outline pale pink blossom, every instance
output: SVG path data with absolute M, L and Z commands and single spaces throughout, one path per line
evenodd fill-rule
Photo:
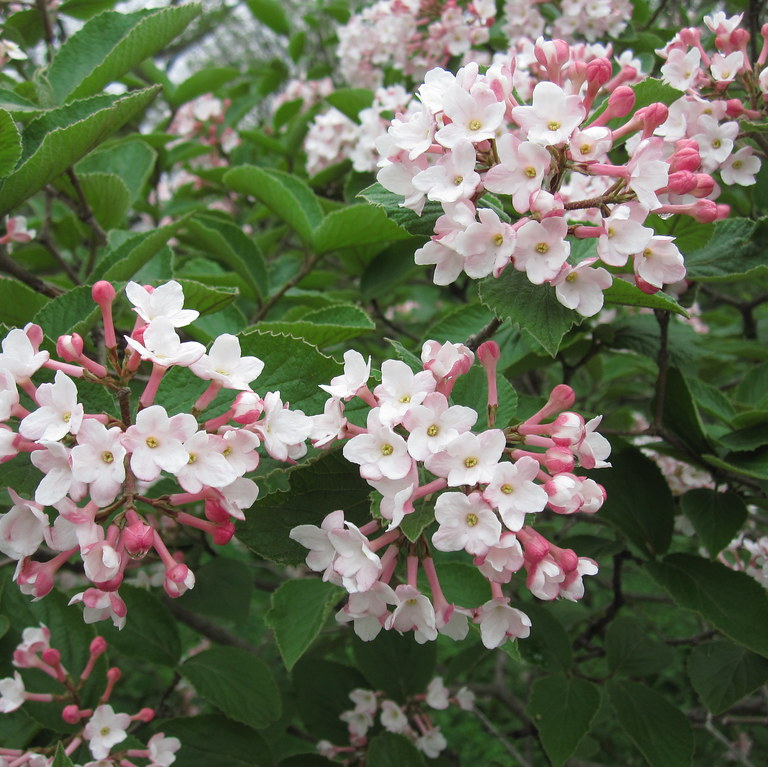
M 71 456 L 73 477 L 79 481 L 90 484 L 90 497 L 100 508 L 109 505 L 116 497 L 125 479 L 124 457 L 127 449 L 121 444 L 122 430 L 116 426 L 108 429 L 96 419 L 86 419 L 81 426 L 77 436 L 78 445 L 73 448 Z
M 547 504 L 547 495 L 542 486 L 533 482 L 540 470 L 540 464 L 531 456 L 523 456 L 515 462 L 501 462 L 494 467 L 491 480 L 483 492 L 483 497 L 498 509 L 504 523 L 509 530 L 516 532 L 523 526 L 526 514 L 542 511 Z
M 22 420 L 19 429 L 21 435 L 30 440 L 58 441 L 68 434 L 76 434 L 82 422 L 84 412 L 82 404 L 78 403 L 78 392 L 73 380 L 61 371 L 56 371 L 54 382 L 41 384 L 38 388 L 36 397 L 39 407 Z
M 509 598 L 495 598 L 483 604 L 477 611 L 475 620 L 480 626 L 482 643 L 488 649 L 493 649 L 500 646 L 507 638 L 525 638 L 529 636 L 531 623 L 529 617 L 521 611 L 508 605 Z
M 11 487 L 7 489 L 13 503 L 9 511 L 0 517 L 0 552 L 13 559 L 19 560 L 36 552 L 43 540 L 45 531 L 49 525 L 48 518 L 38 504 L 21 498 Z
M 95 709 L 90 719 L 83 730 L 83 738 L 88 742 L 92 755 L 97 759 L 103 759 L 108 756 L 113 746 L 124 740 L 127 736 L 127 729 L 131 722 L 130 715 L 123 713 L 116 714 L 111 706 L 107 704 L 102 704 Z
M 222 334 L 215 339 L 208 353 L 204 353 L 198 360 L 189 366 L 191 371 L 201 379 L 219 382 L 224 388 L 239 390 L 251 390 L 250 384 L 262 373 L 264 362 L 255 356 L 241 356 L 240 340 L 235 336 L 230 334 Z
M 148 324 L 159 318 L 166 318 L 173 327 L 183 327 L 194 321 L 200 315 L 197 311 L 183 309 L 184 298 L 182 286 L 177 282 L 172 280 L 153 289 L 149 290 L 135 282 L 128 282 L 125 289 L 126 295 L 134 307 L 134 311 Z
M 480 493 L 473 493 L 468 496 L 462 493 L 448 492 L 440 495 L 435 505 L 435 518 L 439 525 L 438 530 L 432 535 L 432 545 L 440 551 L 457 551 L 463 549 L 474 555 L 482 555 L 492 546 L 498 543 L 501 532 L 501 525 L 496 515 L 491 508 L 483 499 Z

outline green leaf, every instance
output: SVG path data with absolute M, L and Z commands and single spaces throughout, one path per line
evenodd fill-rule
M 675 651 L 669 646 L 649 636 L 645 625 L 640 621 L 631 617 L 620 617 L 611 621 L 606 634 L 606 651 L 609 668 L 613 674 L 619 673 L 630 677 L 656 675 L 672 664 Z
M 436 646 L 434 641 L 419 645 L 415 640 L 412 633 L 401 635 L 393 630 L 380 632 L 373 641 L 364 642 L 356 637 L 353 646 L 354 656 L 358 667 L 373 689 L 382 691 L 388 696 L 402 703 L 409 697 L 423 692 L 433 677 L 436 659 Z
M 718 442 L 731 450 L 740 451 L 746 451 L 753 450 L 768 444 L 768 412 L 752 411 L 746 414 L 740 414 L 740 421 L 744 415 L 748 416 L 749 423 L 737 429 L 718 438 Z
M 291 32 L 291 27 L 287 15 L 283 6 L 278 0 L 247 0 L 247 4 L 255 18 L 278 34 L 288 36 Z
M 483 402 L 487 403 L 487 376 L 481 367 L 475 365 L 466 374 L 459 377 L 451 393 L 452 402 L 475 408 L 479 412 L 479 417 L 474 429 L 480 431 L 488 428 L 488 411 L 487 406 L 483 407 Z M 496 378 L 499 406 L 495 414 L 495 428 L 505 428 L 513 419 L 517 410 L 518 399 L 517 394 L 511 384 L 504 378 L 497 374 Z
M 245 563 L 222 556 L 218 556 L 195 570 L 195 586 L 175 601 L 180 606 L 197 613 L 238 623 L 242 622 L 248 617 L 252 593 L 254 589 L 251 570 Z
M 323 212 L 316 197 L 306 184 L 296 177 L 274 169 L 258 168 L 254 166 L 241 166 L 227 172 L 223 180 L 225 185 L 240 193 L 252 196 L 259 200 L 277 216 L 295 230 L 304 243 L 311 246 L 313 241 L 313 233 L 323 219 Z
M 703 461 L 710 466 L 723 469 L 729 472 L 743 475 L 761 480 L 768 480 L 768 448 L 764 447 L 750 452 L 737 452 L 729 453 L 722 457 L 706 453 L 701 456 Z
M 414 511 L 406 515 L 403 519 L 400 525 L 400 529 L 406 537 L 411 543 L 415 543 L 420 537 L 424 530 L 431 524 L 434 519 L 434 499 L 419 499 L 414 504 Z
M 388 218 L 380 208 L 366 204 L 354 204 L 335 211 L 326 216 L 314 233 L 314 247 L 316 252 L 320 254 L 349 247 L 358 247 L 383 243 L 410 238 L 408 233 Z
M 604 293 L 604 299 L 607 304 L 613 304 L 629 306 L 646 307 L 667 310 L 688 317 L 688 313 L 675 299 L 661 292 L 650 295 L 646 294 L 636 286 L 624 280 L 615 279 L 610 287 Z
M 130 207 L 131 201 L 131 194 L 127 186 L 120 176 L 113 173 L 92 172 L 78 174 L 78 179 L 85 198 L 96 220 L 102 228 L 108 230 L 116 228 L 121 225 Z
M 680 498 L 681 510 L 688 517 L 712 558 L 730 543 L 747 519 L 747 509 L 745 503 L 738 495 L 730 491 L 722 493 L 703 488 L 697 488 L 687 492 Z
M 204 248 L 212 258 L 216 258 L 228 266 L 241 277 L 254 299 L 260 299 L 268 294 L 268 275 L 263 255 L 257 245 L 235 225 L 218 217 L 200 215 L 188 221 L 186 226 L 195 236 L 195 246 Z
M 325 99 L 329 104 L 337 109 L 350 119 L 359 124 L 359 113 L 364 109 L 368 108 L 373 104 L 374 96 L 373 92 L 369 90 L 361 88 L 343 88 L 335 91 L 329 95 Z
M 166 608 L 155 594 L 146 590 L 128 585 L 121 585 L 120 595 L 126 603 L 128 615 L 124 629 L 119 630 L 107 623 L 100 624 L 99 630 L 111 645 L 124 654 L 133 658 L 142 658 L 162 665 L 174 667 L 181 655 L 181 642 L 176 623 Z
M 289 42 L 288 49 L 289 54 L 293 62 L 297 63 L 300 59 L 304 51 L 306 44 L 306 31 L 300 30 L 291 35 Z
M 595 471 L 589 474 L 606 489 L 607 499 L 600 512 L 601 517 L 619 530 L 646 554 L 652 556 L 664 553 L 670 544 L 675 512 L 674 502 L 668 485 L 656 464 L 633 446 L 620 441 L 614 441 L 610 458 L 612 469 L 604 471 Z
M 86 20 L 101 12 L 112 8 L 116 4 L 117 0 L 67 0 L 58 7 L 58 12 L 82 20 Z
M 108 101 L 98 98 L 94 103 L 98 105 L 97 110 L 82 118 L 77 118 L 46 133 L 32 153 L 24 158 L 21 163 L 5 180 L 0 190 L 0 214 L 7 213 L 38 191 L 89 152 L 125 123 L 142 113 L 159 91 L 159 86 L 137 91 Z
M 190 4 L 180 6 L 128 14 L 108 11 L 97 16 L 89 21 L 62 45 L 47 71 L 47 78 L 59 103 L 94 94 L 154 54 L 183 31 L 189 23 L 200 11 L 200 5 Z
M 698 645 L 692 649 L 687 662 L 687 669 L 692 685 L 710 712 L 715 715 L 719 715 L 743 698 L 768 681 L 768 660 L 739 646 L 726 641 L 716 640 Z
M 694 748 L 693 732 L 686 716 L 663 696 L 643 684 L 629 681 L 609 681 L 607 686 L 610 702 L 621 726 L 632 740 L 652 767 L 687 767 L 691 765 Z
M 703 423 L 691 391 L 681 370 L 675 367 L 670 367 L 667 372 L 662 418 L 664 426 L 678 436 L 683 443 L 687 445 L 694 454 L 706 453 L 711 451 L 711 446 L 708 438 L 705 433 Z
M 518 642 L 518 648 L 520 655 L 525 661 L 539 666 L 549 671 L 569 671 L 573 665 L 573 654 L 571 640 L 562 623 L 552 614 L 552 610 L 547 606 L 534 602 L 518 602 L 513 605 L 527 614 L 532 623 L 530 636 L 524 641 Z
M 697 556 L 686 554 L 671 554 L 661 562 L 649 562 L 645 564 L 653 579 L 667 591 L 678 605 L 695 612 L 732 640 L 768 658 L 768 597 L 764 589 L 753 579 L 744 573 L 734 571 L 719 562 L 712 562 Z
M 575 750 L 588 731 L 600 704 L 600 689 L 586 680 L 557 675 L 538 679 L 533 685 L 531 699 L 527 707 L 527 712 L 536 726 L 544 748 L 553 767 L 562 767 Z
M 172 107 L 176 108 L 202 95 L 210 93 L 217 93 L 221 87 L 239 75 L 239 70 L 232 67 L 209 67 L 193 74 L 178 85 L 169 98 L 169 102 Z
M 284 565 L 297 565 L 303 562 L 308 550 L 287 536 L 292 528 L 301 524 L 313 524 L 319 526 L 325 516 L 338 509 L 344 509 L 346 518 L 368 518 L 370 509 L 369 495 L 370 487 L 359 475 L 358 468 L 344 459 L 339 452 L 332 452 L 312 464 L 293 471 L 290 475 L 290 491 L 286 493 L 277 493 L 258 500 L 247 514 L 244 522 L 237 523 L 237 537 L 253 551 L 271 561 Z
M 373 205 L 383 207 L 390 219 L 412 234 L 431 236 L 434 232 L 434 226 L 437 219 L 444 214 L 441 203 L 427 201 L 420 216 L 412 210 L 402 206 L 404 197 L 389 191 L 377 182 L 358 193 L 357 197 L 361 198 Z
M 765 270 L 764 245 L 768 224 L 768 220 L 764 219 L 756 223 L 748 219 L 731 218 L 715 222 L 715 233 L 705 246 L 688 254 L 686 258 L 687 277 L 693 280 L 705 282 L 725 281 L 744 278 Z
M 306 314 L 298 321 L 261 321 L 257 327 L 262 332 L 284 333 L 311 343 L 320 348 L 336 344 L 369 332 L 375 329 L 375 324 L 363 310 L 351 304 L 341 304 L 325 307 Z
M 196 310 L 202 315 L 218 312 L 233 302 L 238 293 L 237 289 L 224 287 L 220 288 L 213 288 L 197 281 L 186 279 L 177 280 L 184 290 L 184 307 Z
M 307 651 L 322 628 L 335 605 L 345 594 L 344 590 L 326 583 L 318 579 L 301 579 L 284 582 L 272 595 L 270 608 L 265 617 L 266 622 L 273 630 L 278 649 L 285 665 L 288 670 L 292 669 L 301 656 Z
M 180 767 L 258 767 L 272 767 L 273 761 L 269 746 L 256 730 L 220 715 L 203 715 L 162 721 L 156 725 L 156 729 L 163 732 L 168 737 L 177 737 L 181 742 L 181 748 L 177 754 L 176 764 Z
M 178 667 L 179 672 L 192 683 L 198 693 L 209 702 L 221 709 L 229 718 L 257 729 L 266 727 L 281 716 L 281 698 L 271 672 L 265 663 L 250 653 L 235 647 L 214 647 L 191 657 Z
M 65 752 L 61 742 L 58 742 L 54 758 L 51 767 L 74 767 L 73 763 Z
M 9 113 L 0 108 L 0 178 L 4 177 L 9 175 L 15 166 L 21 155 L 21 140 L 19 132 L 14 120 Z
M 118 244 L 110 247 L 97 263 L 89 278 L 94 282 L 100 280 L 118 281 L 129 280 L 163 248 L 184 222 L 182 218 L 165 226 L 145 232 L 130 234 Z
M 92 324 L 99 313 L 98 309 L 91 296 L 91 286 L 84 285 L 76 287 L 48 302 L 33 315 L 32 322 L 41 326 L 46 335 L 55 341 L 60 335 L 77 332 L 83 335 L 86 329 Z
M 534 285 L 528 280 L 527 275 L 512 268 L 507 268 L 498 278 L 488 277 L 479 282 L 479 295 L 481 302 L 494 312 L 499 319 L 508 320 L 517 325 L 539 343 L 550 356 L 555 357 L 564 336 L 572 326 L 581 322 L 583 318 L 574 311 L 566 308 L 557 300 L 554 288 L 550 285 Z
M 488 601 L 490 595 L 488 582 L 482 575 L 477 568 L 470 564 L 464 562 L 448 561 L 437 561 L 437 567 L 439 574 L 441 587 L 447 600 L 452 603 L 469 608 L 475 607 Z
M 401 735 L 389 732 L 382 732 L 374 737 L 369 744 L 366 755 L 366 764 L 370 767 L 425 767 L 426 764 L 422 755 L 410 741 Z
M 48 303 L 49 299 L 33 290 L 26 285 L 12 278 L 3 276 L 0 280 L 0 321 L 8 326 L 23 327 L 28 322 L 30 317 L 38 312 Z
M 353 706 L 348 694 L 353 690 L 366 687 L 367 682 L 357 669 L 310 655 L 298 661 L 291 672 L 297 710 L 306 728 L 317 739 L 327 739 L 338 744 L 348 737 L 347 725 L 339 719 L 339 715 Z
M 104 149 L 100 149 L 84 157 L 77 165 L 75 170 L 78 174 L 85 173 L 110 173 L 119 176 L 129 191 L 131 203 L 136 202 L 152 172 L 158 154 L 146 141 L 135 139 L 130 139 Z
M 406 240 L 397 242 L 378 253 L 366 266 L 360 279 L 360 296 L 363 301 L 369 301 L 374 298 L 390 298 L 394 289 L 400 284 L 404 283 L 408 275 L 420 268 L 415 265 L 413 256 L 416 249 L 424 243 L 422 238 L 411 237 Z

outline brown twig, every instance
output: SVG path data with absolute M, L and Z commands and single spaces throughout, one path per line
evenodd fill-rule
M 37 292 L 55 299 L 66 291 L 41 279 L 14 261 L 4 247 L 0 246 L 0 270 L 6 272 L 27 285 Z

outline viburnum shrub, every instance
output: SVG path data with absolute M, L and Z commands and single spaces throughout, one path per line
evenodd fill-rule
M 257 1 L 120 3 L 47 0 L 0 7 L 0 767 L 198 767 L 205 765 L 400 767 L 458 764 L 570 767 L 756 765 L 766 762 L 768 401 L 766 240 L 768 30 L 760 4 L 715 7 L 649 0 L 504 0 Z

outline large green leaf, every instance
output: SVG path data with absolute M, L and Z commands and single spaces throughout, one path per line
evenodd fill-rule
M 153 87 L 130 93 L 121 97 L 104 99 L 98 97 L 93 103 L 99 108 L 83 117 L 72 116 L 70 121 L 53 128 L 42 137 L 34 150 L 5 180 L 0 188 L 0 215 L 10 211 L 47 184 L 97 146 L 123 124 L 142 113 L 159 91 L 159 87 Z
M 76 332 L 83 335 L 86 329 L 92 324 L 99 313 L 98 307 L 93 300 L 90 286 L 82 285 L 76 287 L 49 301 L 36 312 L 32 319 L 34 323 L 40 325 L 47 336 L 54 341 L 61 335 Z
M 247 4 L 256 19 L 260 21 L 279 35 L 289 35 L 291 31 L 291 27 L 284 6 L 277 0 L 247 0 Z
M 764 245 L 768 220 L 763 219 L 756 224 L 749 219 L 731 218 L 716 222 L 714 235 L 705 246 L 688 254 L 686 260 L 687 278 L 704 282 L 726 281 L 740 279 L 766 269 L 764 253 Z
M 692 684 L 706 706 L 713 714 L 718 715 L 768 681 L 768 660 L 739 646 L 726 641 L 716 640 L 701 644 L 693 648 L 688 658 L 687 667 Z
M 355 204 L 329 213 L 314 232 L 314 249 L 318 254 L 350 247 L 376 245 L 409 238 L 409 234 L 399 226 L 388 218 L 382 209 L 373 205 Z
M 147 142 L 137 139 L 130 139 L 116 144 L 112 144 L 107 148 L 101 148 L 83 158 L 77 165 L 75 169 L 77 173 L 110 173 L 118 175 L 129 191 L 131 202 L 136 202 L 152 172 L 158 154 Z
M 191 657 L 179 667 L 179 672 L 192 683 L 201 696 L 220 709 L 230 718 L 257 729 L 266 727 L 281 716 L 281 698 L 271 671 L 265 663 L 250 653 L 234 647 L 215 647 Z
M 674 649 L 649 636 L 646 628 L 640 620 L 627 616 L 617 618 L 610 623 L 606 635 L 606 651 L 609 668 L 612 672 L 630 676 L 647 676 L 659 673 L 671 663 L 674 657 Z
M 0 280 L 0 322 L 10 326 L 22 327 L 29 321 L 30 317 L 36 314 L 50 300 L 41 294 L 34 291 L 26 285 L 12 278 L 3 276 Z
M 252 298 L 259 299 L 268 294 L 268 277 L 264 257 L 255 242 L 242 232 L 240 228 L 220 217 L 199 215 L 187 222 L 187 229 L 195 235 L 195 244 L 198 248 L 207 250 L 211 258 L 215 258 L 228 266 L 241 277 L 250 292 Z
M 59 741 L 51 767 L 74 767 L 73 763 L 67 755 L 61 743 Z
M 121 225 L 130 207 L 131 201 L 131 194 L 127 186 L 120 176 L 114 173 L 94 172 L 78 174 L 78 180 L 84 196 L 96 220 L 104 230 L 113 229 Z
M 593 683 L 581 679 L 557 675 L 538 679 L 533 685 L 531 698 L 526 710 L 536 727 L 552 767 L 562 767 L 575 750 L 582 739 L 587 733 L 600 704 L 600 691 Z
M 193 74 L 178 85 L 169 97 L 169 102 L 172 107 L 176 108 L 197 97 L 209 93 L 217 93 L 222 86 L 236 77 L 239 73 L 238 69 L 231 67 L 208 67 Z
M 652 767 L 687 767 L 691 765 L 694 748 L 693 732 L 686 716 L 663 696 L 645 685 L 629 681 L 608 681 L 609 699 L 620 724 Z
M 374 737 L 371 741 L 366 754 L 366 766 L 371 767 L 425 767 L 426 763 L 421 753 L 408 739 L 401 735 L 389 732 L 382 732 Z
M 7 176 L 13 170 L 21 155 L 21 140 L 18 129 L 13 119 L 9 113 L 0 108 L 0 178 Z
M 225 557 L 220 555 L 195 570 L 195 587 L 187 592 L 175 602 L 188 610 L 216 618 L 220 618 L 240 624 L 248 617 L 251 599 L 254 589 L 251 568 L 243 562 Z
M 661 292 L 650 295 L 642 291 L 634 285 L 624 280 L 615 279 L 612 284 L 604 293 L 605 304 L 614 304 L 667 310 L 687 317 L 688 313 L 675 299 Z
M 336 90 L 327 96 L 326 101 L 341 112 L 350 119 L 359 124 L 359 113 L 372 105 L 374 98 L 373 92 L 367 89 L 359 88 L 342 88 Z
M 257 501 L 246 516 L 246 520 L 237 524 L 237 537 L 259 555 L 279 564 L 297 565 L 303 562 L 308 550 L 287 537 L 293 527 L 303 524 L 312 524 L 319 526 L 325 516 L 338 509 L 343 509 L 347 518 L 351 516 L 353 521 L 368 517 L 370 508 L 369 498 L 370 486 L 360 477 L 357 467 L 344 459 L 339 452 L 333 452 L 314 463 L 293 471 L 290 476 L 290 491 L 286 493 L 275 493 Z
M 681 509 L 691 522 L 707 549 L 711 557 L 715 557 L 735 536 L 747 518 L 747 509 L 743 500 L 733 492 L 719 492 L 703 488 L 696 488 L 685 493 L 680 499 Z
M 703 423 L 691 390 L 688 386 L 686 378 L 680 369 L 671 366 L 667 372 L 662 417 L 664 425 L 678 437 L 695 454 L 703 454 L 711 451 L 710 442 L 705 432 Z
M 412 234 L 431 236 L 434 232 L 434 226 L 437 219 L 443 215 L 442 204 L 435 202 L 427 202 L 419 216 L 412 210 L 402 206 L 403 197 L 387 190 L 377 182 L 358 193 L 357 197 L 364 199 L 369 203 L 384 208 L 389 218 Z
M 675 512 L 674 502 L 667 483 L 656 464 L 631 445 L 619 441 L 614 442 L 610 458 L 612 469 L 605 471 L 598 471 L 591 474 L 607 491 L 607 499 L 599 515 L 618 529 L 645 553 L 652 556 L 663 554 L 670 544 Z
M 255 197 L 293 229 L 307 246 L 313 244 L 313 232 L 320 224 L 323 218 L 323 212 L 315 195 L 299 178 L 274 169 L 260 168 L 253 166 L 241 166 L 227 172 L 223 180 L 228 187 L 240 193 Z
M 735 572 L 719 562 L 712 562 L 697 556 L 686 554 L 672 554 L 660 562 L 647 562 L 646 567 L 654 580 L 668 592 L 679 606 L 694 611 L 728 637 L 747 648 L 768 658 L 768 596 L 763 588 L 754 580 L 743 572 Z
M 128 611 L 125 627 L 121 631 L 106 623 L 100 626 L 100 631 L 113 646 L 129 657 L 146 659 L 154 663 L 173 667 L 179 660 L 181 653 L 181 641 L 176 623 L 155 594 L 143 589 L 124 584 L 120 590 L 120 595 L 125 601 Z
M 539 666 L 550 672 L 562 671 L 567 672 L 573 667 L 573 654 L 571 640 L 563 625 L 548 607 L 536 602 L 518 602 L 513 605 L 527 614 L 531 620 L 532 625 L 530 636 L 524 641 L 518 642 L 518 648 L 521 656 L 525 661 Z
M 342 304 L 325 307 L 306 314 L 298 321 L 268 321 L 259 323 L 258 330 L 286 334 L 298 338 L 302 338 L 320 348 L 333 345 L 375 330 L 375 324 L 363 310 L 351 304 Z
M 334 606 L 345 593 L 343 589 L 333 586 L 318 579 L 298 579 L 284 582 L 272 595 L 271 606 L 265 617 L 266 622 L 273 630 L 278 649 L 286 667 L 290 670 L 308 649 L 324 625 Z
M 374 640 L 367 642 L 355 638 L 353 645 L 354 656 L 358 667 L 374 690 L 382 690 L 388 696 L 402 703 L 409 697 L 423 692 L 433 676 L 436 659 L 436 647 L 435 642 L 417 643 L 412 633 L 401 635 L 394 630 L 381 632 Z
M 252 767 L 271 767 L 273 763 L 270 747 L 256 730 L 220 715 L 203 715 L 160 721 L 154 727 L 169 737 L 177 737 L 182 743 L 175 763 L 180 767 Z
M 557 300 L 555 289 L 549 285 L 534 285 L 528 279 L 526 274 L 509 267 L 498 278 L 488 277 L 482 280 L 479 285 L 479 295 L 481 302 L 494 312 L 497 317 L 513 322 L 539 343 L 547 353 L 554 357 L 564 336 L 572 326 L 581 322 L 583 318 L 574 311 L 566 308 Z
M 143 12 L 131 13 L 105 12 L 90 20 L 63 44 L 45 74 L 59 103 L 94 94 L 158 51 L 184 30 L 189 23 L 200 11 L 200 5 L 190 4 Z

